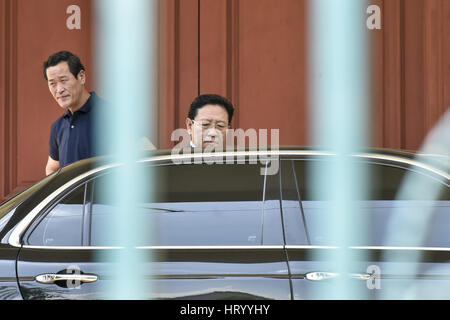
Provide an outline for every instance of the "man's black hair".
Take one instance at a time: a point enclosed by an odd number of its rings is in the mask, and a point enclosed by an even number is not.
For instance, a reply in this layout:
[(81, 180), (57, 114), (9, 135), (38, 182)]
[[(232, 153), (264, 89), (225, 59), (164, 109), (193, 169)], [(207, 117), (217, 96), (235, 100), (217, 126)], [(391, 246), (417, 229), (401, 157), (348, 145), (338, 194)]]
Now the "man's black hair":
[(78, 56), (75, 55), (68, 51), (61, 51), (51, 55), (43, 64), (43, 72), (45, 80), (48, 80), (47, 76), (46, 71), (49, 67), (55, 66), (62, 62), (67, 62), (70, 71), (76, 79), (80, 71), (85, 69)]
[(202, 94), (195, 98), (191, 105), (188, 113), (188, 117), (192, 120), (197, 116), (198, 110), (206, 105), (218, 105), (224, 107), (228, 114), (228, 119), (229, 123), (231, 123), (234, 111), (234, 108), (230, 101), (223, 97), (219, 95), (215, 94)]

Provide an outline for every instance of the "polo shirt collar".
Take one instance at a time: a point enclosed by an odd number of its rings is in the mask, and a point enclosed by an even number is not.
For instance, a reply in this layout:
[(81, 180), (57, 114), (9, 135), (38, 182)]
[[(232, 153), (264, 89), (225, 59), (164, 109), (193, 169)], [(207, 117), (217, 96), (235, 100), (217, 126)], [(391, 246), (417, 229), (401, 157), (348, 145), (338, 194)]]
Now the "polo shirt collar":
[[(81, 111), (80, 112), (86, 113), (90, 111), (92, 106), (92, 100), (95, 99), (95, 92), (90, 92), (90, 96), (83, 106), (74, 113)], [(68, 108), (63, 116), (64, 117), (71, 117), (72, 115), (72, 114)]]

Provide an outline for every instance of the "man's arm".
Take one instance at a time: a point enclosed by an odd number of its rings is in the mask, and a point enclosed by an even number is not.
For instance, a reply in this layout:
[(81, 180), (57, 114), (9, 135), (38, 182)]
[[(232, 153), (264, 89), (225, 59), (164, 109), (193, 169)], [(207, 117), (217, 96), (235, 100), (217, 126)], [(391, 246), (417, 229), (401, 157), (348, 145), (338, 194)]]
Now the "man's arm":
[(48, 161), (46, 165), (45, 172), (46, 170), (46, 175), (49, 175), (54, 172), (58, 170), (59, 168), (59, 161), (53, 160), (49, 155)]

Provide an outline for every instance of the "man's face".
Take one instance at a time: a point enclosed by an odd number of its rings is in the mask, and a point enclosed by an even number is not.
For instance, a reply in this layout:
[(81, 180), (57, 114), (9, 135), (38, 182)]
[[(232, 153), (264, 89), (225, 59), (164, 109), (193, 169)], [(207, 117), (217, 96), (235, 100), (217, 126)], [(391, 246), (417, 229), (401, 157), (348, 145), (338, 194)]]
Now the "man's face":
[(80, 71), (77, 78), (75, 78), (69, 69), (67, 62), (62, 62), (57, 65), (49, 67), (46, 71), (49, 89), (56, 102), (63, 108), (69, 108), (73, 112), (80, 108), (81, 100), (85, 82), (85, 74), (83, 70)]
[(197, 114), (193, 121), (189, 117), (186, 121), (187, 129), (195, 146), (201, 146), (204, 148), (208, 147), (225, 146), (226, 136), (226, 131), (229, 127), (228, 118), (228, 114), (225, 108), (219, 105), (210, 105), (208, 104), (197, 110)]

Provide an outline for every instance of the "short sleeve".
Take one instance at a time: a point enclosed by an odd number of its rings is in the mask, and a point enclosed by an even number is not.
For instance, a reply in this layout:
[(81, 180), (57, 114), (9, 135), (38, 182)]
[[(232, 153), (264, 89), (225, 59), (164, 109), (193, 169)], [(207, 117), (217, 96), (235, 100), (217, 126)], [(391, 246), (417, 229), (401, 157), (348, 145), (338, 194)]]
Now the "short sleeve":
[(58, 161), (59, 161), (59, 154), (58, 145), (56, 137), (56, 131), (57, 131), (54, 123), (51, 127), (50, 131), (49, 146), (49, 155), (53, 160)]

